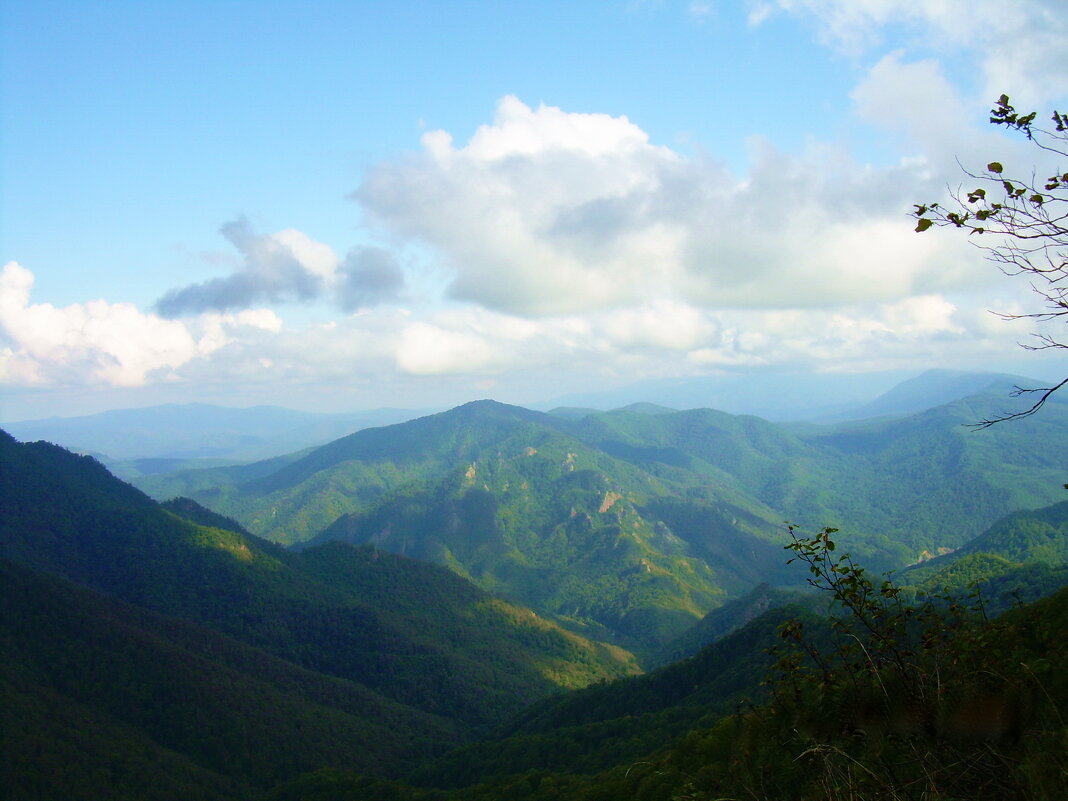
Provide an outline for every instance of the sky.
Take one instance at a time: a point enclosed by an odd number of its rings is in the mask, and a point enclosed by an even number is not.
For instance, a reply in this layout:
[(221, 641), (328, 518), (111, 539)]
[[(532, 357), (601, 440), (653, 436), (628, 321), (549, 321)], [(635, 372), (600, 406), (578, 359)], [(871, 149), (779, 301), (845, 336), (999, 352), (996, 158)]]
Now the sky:
[(1039, 157), (1026, 142), (987, 123), (992, 101), (1005, 92), (1020, 110), (1068, 108), (1068, 4), (1063, 0), (736, 0), (441, 2), (0, 0), (0, 422), (172, 402), (274, 404), (319, 411), (442, 407), (485, 396), (524, 405), (651, 380), (787, 374), (872, 375), (911, 368), (1002, 369), (1040, 377), (1068, 374), (1067, 359), (1020, 349), (1035, 321), (1009, 323), (990, 312), (1033, 312), (1038, 302), (1025, 280), (1005, 277), (956, 231), (913, 232), (912, 205), (940, 199), (993, 159), (1028, 175)]

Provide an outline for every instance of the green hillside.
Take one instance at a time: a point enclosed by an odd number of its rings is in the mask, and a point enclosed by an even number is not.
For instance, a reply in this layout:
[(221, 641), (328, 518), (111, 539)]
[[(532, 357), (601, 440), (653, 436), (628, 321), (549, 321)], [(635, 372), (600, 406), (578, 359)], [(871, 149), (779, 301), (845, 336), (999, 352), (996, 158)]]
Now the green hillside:
[(800, 434), (760, 419), (711, 411), (637, 408), (559, 417), (484, 400), (396, 426), (362, 431), (290, 460), (151, 478), (140, 484), (158, 497), (183, 494), (237, 520), (257, 534), (282, 543), (314, 543), (334, 539), (378, 547), (442, 565), (490, 590), (589, 633), (647, 653), (661, 647), (710, 611), (764, 581), (781, 586), (800, 580), (782, 567), (783, 520), (847, 531), (846, 546), (877, 568), (901, 567), (928, 551), (959, 547), (1007, 513), (1057, 500), (1068, 441), (1068, 402), (1050, 402), (1044, 416), (980, 432), (966, 427), (1003, 401), (993, 389), (906, 418), (812, 428)]
[(164, 783), (171, 798), (230, 797), (242, 788), (267, 787), (299, 773), (330, 765), (372, 773), (409, 767), (454, 743), (461, 732), (454, 723), (396, 703), (353, 682), (312, 672), (202, 627), (145, 610), (0, 559), (0, 650), (0, 684), (5, 712), (0, 750), (6, 763), (1, 784), (8, 798), (35, 798), (34, 784), (56, 787), (52, 774), (61, 776), (72, 798), (86, 798), (88, 789), (100, 788), (88, 797), (109, 798), (159, 797), (151, 786)]
[[(42, 443), (24, 445), (0, 435), (0, 728), (0, 793), (16, 798), (392, 799), (412, 801), (481, 801), (485, 799), (679, 799), (816, 797), (833, 784), (861, 798), (1052, 798), (1068, 787), (1062, 760), (1068, 692), (1055, 666), (1064, 662), (1066, 596), (1008, 612), (995, 622), (945, 604), (906, 614), (898, 601), (982, 578), (988, 615), (1068, 581), (1064, 554), (1066, 503), (1010, 515), (954, 554), (902, 572), (900, 596), (837, 573), (875, 627), (830, 622), (816, 615), (826, 594), (783, 608), (797, 593), (772, 587), (744, 589), (764, 568), (785, 579), (784, 552), (766, 518), (686, 479), (719, 470), (695, 434), (687, 444), (672, 426), (639, 439), (626, 411), (590, 421), (618, 442), (652, 441), (658, 459), (634, 451), (621, 458), (564, 432), (502, 408), (491, 459), (477, 429), (451, 443), (477, 457), (442, 475), (384, 494), (363, 513), (342, 516), (329, 535), (370, 543), (359, 547), (327, 537), (296, 552), (229, 528), (230, 521), (186, 498), (161, 506), (88, 459)], [(716, 419), (714, 414), (687, 418), (733, 431), (733, 445), (716, 456), (723, 464), (748, 462), (759, 474), (761, 452), (813, 446), (801, 437), (779, 439), (759, 421)], [(619, 677), (636, 669), (627, 653), (573, 633), (613, 629), (651, 650), (656, 637), (691, 656), (643, 676)], [(521, 588), (570, 619), (571, 632), (531, 610), (489, 595), (457, 572), (499, 589)], [(701, 597), (700, 577), (727, 591), (703, 600), (716, 609), (698, 625), (672, 640), (672, 616)], [(963, 721), (972, 696), (1010, 710), (1010, 722), (993, 733)], [(865, 448), (877, 451), (891, 441), (876, 425)], [(446, 562), (453, 570), (395, 555), (392, 550)], [(879, 699), (916, 699), (918, 724), (907, 707)], [(670, 422), (675, 413), (640, 416)], [(777, 660), (777, 680), (762, 683)], [(742, 499), (737, 483), (722, 490)]]
[[(1068, 682), (1062, 671), (1068, 632), (1068, 589), (1051, 597), (1009, 612), (996, 621), (954, 613), (916, 618), (911, 643), (892, 598), (885, 598), (888, 615), (866, 634), (860, 620), (846, 615), (833, 626), (800, 609), (767, 613), (694, 657), (646, 676), (597, 687), (535, 705), (494, 738), (435, 759), (398, 782), (367, 779), (351, 771), (320, 771), (283, 783), (267, 796), (272, 801), (320, 799), (334, 801), (486, 801), (518, 798), (534, 801), (713, 801), (717, 799), (923, 799), (931, 801), (1063, 798), (1068, 789), (1068, 771), (1063, 758), (1067, 741)], [(772, 673), (763, 673), (772, 661), (764, 649), (778, 641)], [(803, 627), (779, 625), (793, 612)], [(763, 674), (772, 678), (763, 688), (756, 685)], [(758, 703), (738, 703), (745, 696)]]
[(445, 716), (470, 729), (494, 723), (517, 707), (562, 687), (572, 687), (635, 670), (627, 653), (593, 643), (517, 607), (498, 601), (451, 572), (372, 549), (357, 550), (337, 543), (295, 555), (267, 542), (234, 532), (197, 525), (166, 511), (138, 491), (116, 480), (94, 461), (42, 443), (22, 445), (0, 436), (0, 555), (36, 570), (52, 573), (132, 603), (204, 625), (308, 669), (358, 682), (397, 702), (431, 714)]

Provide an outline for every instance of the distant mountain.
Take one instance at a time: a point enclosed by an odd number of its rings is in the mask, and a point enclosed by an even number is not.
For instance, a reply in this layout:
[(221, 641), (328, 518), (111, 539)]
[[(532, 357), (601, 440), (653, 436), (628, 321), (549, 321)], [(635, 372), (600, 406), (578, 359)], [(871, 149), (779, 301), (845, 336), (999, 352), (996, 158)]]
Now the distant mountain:
[(128, 475), (149, 474), (179, 467), (151, 463), (147, 460), (170, 460), (213, 459), (233, 462), (263, 459), (322, 444), (358, 429), (400, 422), (418, 416), (419, 412), (395, 409), (386, 409), (344, 414), (318, 414), (271, 406), (235, 408), (193, 403), (110, 411), (82, 417), (52, 418), (11, 423), (3, 427), (21, 441), (45, 440), (79, 452), (86, 452), (115, 461), (141, 460), (143, 464), (123, 465)]
[[(602, 410), (592, 408), (570, 407), (557, 407), (547, 411), (550, 415), (567, 419), (580, 419), (587, 416), (600, 413)], [(638, 402), (622, 407), (617, 411), (650, 414), (663, 414), (677, 412), (677, 408), (671, 408), (650, 403)]]
[(825, 419), (854, 420), (892, 416), (905, 416), (946, 404), (983, 392), (1003, 393), (1005, 406), (1022, 406), (1022, 402), (1013, 400), (1009, 395), (1015, 387), (1034, 387), (1043, 385), (1042, 381), (1007, 374), (980, 372), (970, 372), (940, 369), (926, 371), (897, 385), (869, 403), (855, 406)]
[(868, 402), (915, 374), (911, 369), (866, 374), (795, 372), (757, 372), (646, 380), (605, 391), (567, 394), (533, 406), (539, 409), (562, 407), (593, 408), (599, 410), (619, 409), (633, 403), (650, 403), (677, 409), (712, 408), (735, 414), (752, 414), (776, 421), (790, 421), (822, 419)]

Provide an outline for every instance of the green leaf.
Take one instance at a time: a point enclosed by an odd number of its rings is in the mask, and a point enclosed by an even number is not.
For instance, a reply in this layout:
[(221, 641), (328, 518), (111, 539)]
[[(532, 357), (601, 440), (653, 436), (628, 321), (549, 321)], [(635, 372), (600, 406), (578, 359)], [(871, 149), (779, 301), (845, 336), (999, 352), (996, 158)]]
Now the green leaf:
[(1003, 165), (998, 162), (992, 162), (987, 165), (987, 170), (992, 173), (999, 174), (1003, 173)]
[(928, 218), (921, 218), (918, 222), (915, 228), (915, 232), (923, 232), (929, 229), (933, 225), (933, 221)]

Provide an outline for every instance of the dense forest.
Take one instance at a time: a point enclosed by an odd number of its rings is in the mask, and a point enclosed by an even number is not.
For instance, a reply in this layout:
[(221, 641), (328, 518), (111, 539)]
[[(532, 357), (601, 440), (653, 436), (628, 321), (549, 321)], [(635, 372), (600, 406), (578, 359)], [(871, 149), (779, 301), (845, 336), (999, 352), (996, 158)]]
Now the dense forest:
[[(783, 428), (754, 418), (653, 408), (548, 415), (490, 403), (352, 435), (294, 458), (154, 477), (154, 486), (192, 493), (160, 502), (116, 478), (95, 459), (48, 444), (0, 440), (0, 795), (20, 799), (457, 799), (1036, 799), (1068, 797), (1068, 676), (1068, 502), (1062, 501), (1065, 403), (1051, 402), (1043, 420), (968, 434), (958, 422), (990, 399), (982, 393), (917, 414), (839, 426)], [(292, 537), (276, 536), (300, 511), (309, 509)], [(283, 523), (261, 522), (270, 507)], [(856, 529), (822, 528), (844, 519)]]

